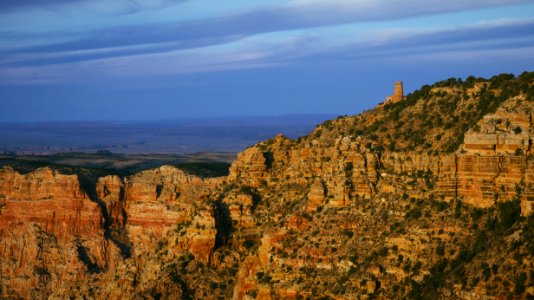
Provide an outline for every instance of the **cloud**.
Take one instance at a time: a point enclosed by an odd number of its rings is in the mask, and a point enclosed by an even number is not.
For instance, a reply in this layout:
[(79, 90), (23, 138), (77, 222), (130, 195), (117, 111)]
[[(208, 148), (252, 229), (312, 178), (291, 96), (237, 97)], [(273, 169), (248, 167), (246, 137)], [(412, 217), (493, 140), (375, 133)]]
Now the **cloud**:
[(0, 69), (0, 81), (4, 84), (28, 84), (79, 80), (83, 81), (119, 77), (165, 76), (180, 74), (274, 67), (290, 64), (313, 64), (317, 62), (340, 61), (355, 63), (388, 59), (395, 60), (421, 56), (423, 60), (435, 57), (442, 59), (450, 59), (456, 62), (477, 59), (477, 52), (481, 60), (490, 55), (494, 57), (500, 53), (515, 53), (513, 59), (525, 56), (525, 50), (534, 48), (534, 20), (525, 21), (499, 20), (495, 22), (461, 27), (430, 30), (397, 29), (394, 35), (378, 31), (370, 31), (366, 38), (357, 42), (348, 42), (340, 46), (331, 46), (337, 41), (328, 36), (312, 35), (277, 36), (261, 35), (236, 40), (228, 45), (218, 46), (217, 45), (194, 49), (172, 50), (156, 47), (161, 51), (121, 55), (121, 48), (108, 51), (119, 51), (120, 55), (80, 61), (73, 61), (60, 64), (29, 67), (12, 67)]
[(242, 13), (200, 20), (144, 24), (124, 26), (116, 26), (80, 33), (80, 38), (65, 42), (44, 44), (40, 46), (22, 47), (11, 51), (33, 53), (105, 48), (154, 43), (179, 42), (185, 43), (190, 42), (194, 45), (195, 41), (228, 36), (248, 36), (265, 33), (340, 24), (377, 21), (408, 18), (419, 15), (427, 15), (497, 6), (531, 2), (527, 0), (476, 0), (470, 1), (456, 0), (444, 1), (402, 0), (296, 0), (288, 4), (251, 10)]
[(10, 55), (0, 61), (0, 65), (9, 66), (17, 65), (32, 66), (67, 63), (72, 62), (79, 62), (107, 58), (156, 53), (161, 53), (205, 47), (235, 42), (241, 39), (241, 36), (223, 36), (201, 39), (197, 39), (193, 41), (185, 41), (154, 43), (130, 45), (104, 48), (59, 51), (51, 52), (40, 52), (32, 53), (24, 52), (20, 53), (15, 51)]
[(187, 1), (188, 0), (114, 0), (113, 2), (100, 0), (45, 0), (21, 0), (17, 1), (0, 1), (0, 14), (25, 9), (35, 9), (54, 10), (61, 9), (65, 7), (80, 7), (78, 8), (93, 10), (97, 12), (108, 11), (111, 9), (115, 10), (119, 7), (121, 12), (134, 12), (146, 9), (157, 9)]
[[(424, 54), (455, 52), (460, 53), (488, 49), (518, 49), (532, 46), (534, 34), (534, 21), (501, 20), (460, 27), (441, 29), (402, 28), (361, 31), (357, 38), (340, 40), (336, 34), (322, 33), (307, 34), (295, 29), (323, 26), (334, 30), (342, 24), (405, 18), (415, 15), (432, 14), (461, 10), (518, 3), (523, 1), (478, 0), (469, 2), (453, 0), (444, 4), (440, 1), (404, 0), (328, 0), (295, 0), (285, 5), (252, 10), (236, 14), (202, 20), (122, 26), (117, 26), (81, 33), (79, 39), (0, 50), (0, 84), (20, 84), (43, 83), (79, 80), (83, 81), (109, 76), (149, 76), (271, 67), (298, 61), (310, 63), (319, 60), (340, 59), (352, 61), (410, 56), (417, 53)], [(16, 40), (17, 32), (0, 32), (0, 39)], [(49, 35), (60, 40), (62, 33), (54, 32)], [(66, 1), (51, 1), (60, 4)], [(151, 2), (145, 0), (134, 3)], [(36, 38), (30, 34), (28, 39)]]
[[(408, 58), (413, 59), (419, 56), (423, 59), (431, 57), (450, 58), (452, 63), (465, 62), (477, 58), (477, 52), (481, 54), (478, 58), (480, 62), (484, 60), (482, 53), (521, 53), (521, 57), (525, 58), (523, 49), (528, 49), (534, 47), (534, 20), (527, 21), (498, 21), (490, 23), (451, 28), (427, 30), (419, 30), (397, 29), (394, 34), (387, 31), (371, 31), (368, 38), (362, 41), (345, 44), (333, 49), (301, 58), (308, 61), (325, 61), (329, 60), (351, 62), (365, 61), (382, 63), (386, 60), (402, 61)], [(460, 56), (461, 52), (467, 55), (464, 57)], [(509, 59), (519, 59), (518, 56)], [(503, 56), (500, 60), (506, 60)], [(447, 55), (454, 52), (454, 55)]]
[(38, 0), (21, 0), (19, 1), (4, 1), (0, 2), (0, 10), (4, 12), (24, 8), (32, 8), (38, 7), (36, 8), (54, 7), (59, 5), (72, 3), (87, 2), (91, 0), (50, 0), (46, 1)]
[(500, 43), (507, 40), (513, 40), (519, 38), (527, 38), (534, 42), (534, 20), (524, 20), (520, 21), (508, 20), (498, 20), (494, 22), (489, 22), (467, 26), (412, 33), (408, 31), (404, 33), (398, 32), (388, 38), (373, 45), (365, 45), (362, 47), (368, 51), (384, 49), (406, 49), (415, 48), (434, 47), (446, 45), (454, 45), (468, 43), (480, 43), (486, 41), (494, 41)]

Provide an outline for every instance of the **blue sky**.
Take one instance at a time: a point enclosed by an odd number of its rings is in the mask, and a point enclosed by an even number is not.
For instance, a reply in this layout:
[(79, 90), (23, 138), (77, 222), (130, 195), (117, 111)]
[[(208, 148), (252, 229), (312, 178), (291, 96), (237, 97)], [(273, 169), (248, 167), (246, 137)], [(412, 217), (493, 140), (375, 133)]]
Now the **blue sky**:
[(510, 0), (283, 0), (231, 0), (227, 1), (211, 0), (22, 0), (0, 2), (0, 121), (103, 120), (144, 120), (195, 117), (274, 115), (308, 113), (354, 114), (373, 107), (392, 91), (393, 81), (403, 80), (407, 91), (450, 77), (489, 76), (504, 72), (516, 74), (534, 70), (534, 1)]

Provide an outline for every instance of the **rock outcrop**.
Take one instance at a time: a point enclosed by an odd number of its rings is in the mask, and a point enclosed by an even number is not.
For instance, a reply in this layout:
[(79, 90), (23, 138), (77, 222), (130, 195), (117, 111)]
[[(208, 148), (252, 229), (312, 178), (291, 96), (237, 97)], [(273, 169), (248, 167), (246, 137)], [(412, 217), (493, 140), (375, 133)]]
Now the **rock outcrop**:
[[(84, 294), (88, 291), (73, 292), (69, 287), (90, 283), (86, 280), (104, 281), (99, 291), (94, 291), (94, 295), (122, 297), (148, 286), (146, 282), (155, 281), (162, 276), (160, 268), (163, 262), (187, 253), (193, 254), (196, 259), (207, 263), (214, 247), (216, 234), (215, 223), (210, 209), (201, 207), (211, 190), (223, 182), (218, 179), (205, 180), (188, 175), (177, 169), (166, 166), (123, 179), (116, 176), (108, 176), (99, 178), (94, 193), (90, 196), (82, 189), (77, 175), (63, 175), (48, 168), (39, 169), (24, 176), (10, 168), (0, 169), (0, 257), (7, 259), (0, 264), (2, 277), (1, 282), (3, 296), (10, 297), (15, 295), (26, 298), (46, 297), (54, 295), (60, 297)], [(167, 250), (163, 259), (157, 260), (151, 257), (155, 249), (164, 247), (172, 250)], [(123, 285), (123, 290), (116, 290), (114, 276), (119, 276)]]
[(517, 97), (507, 101), (493, 113), (485, 115), (477, 124), (466, 133), (463, 148), (468, 153), (484, 155), (494, 155), (498, 154), (505, 155), (513, 155), (516, 153), (531, 153), (532, 135), (532, 105), (522, 97)]
[(502, 74), (489, 81), (471, 79), (464, 83), (453, 80), (426, 87), (394, 103), (387, 103), (355, 117), (343, 117), (321, 124), (308, 136), (292, 140), (281, 135), (248, 148), (237, 156), (226, 178), (202, 179), (167, 165), (126, 177), (114, 175), (99, 177), (86, 170), (71, 171), (69, 176), (46, 167), (23, 175), (8, 166), (0, 170), (0, 298), (218, 299), (375, 298), (393, 299), (410, 298), (498, 299), (507, 296), (526, 299), (534, 295), (532, 280), (534, 269), (534, 159), (532, 146), (533, 76), (528, 72), (517, 78)]
[(8, 288), (3, 289), (2, 298), (13, 294), (25, 298), (37, 298), (44, 294), (49, 294), (56, 290), (68, 289), (70, 285), (78, 281), (77, 274), (98, 273), (105, 268), (108, 257), (113, 251), (103, 236), (101, 211), (97, 203), (92, 202), (81, 188), (76, 175), (64, 175), (47, 168), (38, 169), (33, 173), (22, 175), (9, 168), (0, 169), (0, 256), (3, 263), (0, 263), (1, 285)]

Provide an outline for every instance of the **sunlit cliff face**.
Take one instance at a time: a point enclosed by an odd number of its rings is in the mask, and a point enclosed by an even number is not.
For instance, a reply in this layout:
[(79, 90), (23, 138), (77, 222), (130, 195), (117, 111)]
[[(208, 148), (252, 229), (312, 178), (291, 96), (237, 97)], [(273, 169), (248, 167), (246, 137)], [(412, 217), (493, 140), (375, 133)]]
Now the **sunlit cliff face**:
[(518, 78), (505, 74), (486, 80), (473, 78), (465, 82), (451, 79), (421, 89), (396, 103), (385, 104), (363, 114), (324, 122), (309, 135), (293, 140), (280, 135), (252, 146), (239, 154), (226, 177), (202, 179), (167, 165), (124, 177), (114, 175), (99, 177), (87, 169), (71, 170), (75, 175), (65, 175), (50, 168), (41, 168), (23, 175), (9, 166), (0, 170), (0, 295), (4, 298), (90, 297), (99, 298), (227, 298), (246, 299), (339, 297), (425, 298), (438, 295), (467, 299), (485, 296), (498, 297), (509, 295), (529, 298), (534, 292), (529, 279), (534, 246), (532, 237), (534, 173), (531, 143), (533, 128), (531, 115), (533, 110), (532, 73), (524, 73)]

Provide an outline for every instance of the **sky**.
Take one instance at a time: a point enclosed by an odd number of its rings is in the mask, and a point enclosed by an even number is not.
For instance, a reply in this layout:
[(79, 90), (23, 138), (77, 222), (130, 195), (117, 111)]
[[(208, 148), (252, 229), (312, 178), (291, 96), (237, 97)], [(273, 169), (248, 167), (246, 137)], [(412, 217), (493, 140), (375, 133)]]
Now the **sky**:
[(500, 73), (519, 73), (534, 70), (534, 0), (242, 0), (19, 0), (0, 2), (0, 122), (99, 120), (149, 120), (214, 117), (330, 113), (349, 116), (373, 107), (392, 92), (394, 81), (403, 80), (405, 91), (410, 92), (423, 85), (453, 77), (465, 78), (471, 75), (487, 78)]

